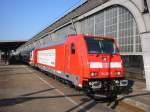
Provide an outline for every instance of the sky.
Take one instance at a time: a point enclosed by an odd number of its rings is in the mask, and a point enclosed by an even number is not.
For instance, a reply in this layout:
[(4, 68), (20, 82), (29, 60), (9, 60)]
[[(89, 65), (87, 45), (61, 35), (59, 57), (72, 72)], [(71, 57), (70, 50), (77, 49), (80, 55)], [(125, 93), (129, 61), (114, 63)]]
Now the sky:
[(0, 0), (0, 40), (27, 40), (31, 38), (38, 33), (51, 24), (59, 18), (63, 16), (68, 10), (75, 6), (79, 5), (83, 0)]

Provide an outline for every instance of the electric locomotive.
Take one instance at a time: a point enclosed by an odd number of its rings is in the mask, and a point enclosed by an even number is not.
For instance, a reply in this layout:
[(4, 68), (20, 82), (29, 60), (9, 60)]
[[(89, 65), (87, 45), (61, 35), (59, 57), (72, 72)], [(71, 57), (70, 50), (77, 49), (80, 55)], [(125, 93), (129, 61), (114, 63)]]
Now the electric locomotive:
[(121, 93), (122, 89), (127, 88), (128, 82), (125, 78), (123, 63), (123, 62), (116, 43), (114, 39), (115, 38), (110, 37), (100, 36), (91, 36), (79, 34), (80, 35), (72, 35), (68, 37), (65, 41), (58, 42), (56, 43), (52, 43), (44, 47), (34, 49), (31, 54), (30, 63), (33, 67), (34, 66), (51, 73), (58, 77), (59, 77), (82, 89), (88, 93), (95, 93), (109, 95)]

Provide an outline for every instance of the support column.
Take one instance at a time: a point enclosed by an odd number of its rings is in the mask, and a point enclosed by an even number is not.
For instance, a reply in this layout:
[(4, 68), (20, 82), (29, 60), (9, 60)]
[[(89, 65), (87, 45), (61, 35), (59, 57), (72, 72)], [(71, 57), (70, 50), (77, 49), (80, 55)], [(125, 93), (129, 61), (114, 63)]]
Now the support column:
[(76, 31), (77, 29), (77, 34), (81, 34), (82, 33), (81, 28), (81, 23), (79, 21), (75, 23)]
[(146, 86), (146, 88), (149, 92), (150, 90), (150, 32), (147, 32), (142, 34), (141, 35), (142, 48), (143, 56), (144, 66), (145, 72)]

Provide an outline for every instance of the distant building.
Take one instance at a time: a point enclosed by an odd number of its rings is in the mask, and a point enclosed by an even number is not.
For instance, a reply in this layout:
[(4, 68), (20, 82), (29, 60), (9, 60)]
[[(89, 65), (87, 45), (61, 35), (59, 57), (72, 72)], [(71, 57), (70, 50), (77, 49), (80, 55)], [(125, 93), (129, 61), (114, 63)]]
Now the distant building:
[(3, 61), (7, 62), (10, 55), (10, 53), (14, 52), (18, 47), (26, 42), (27, 41), (16, 41), (18, 40), (14, 41), (7, 41), (9, 40), (6, 41), (2, 40), (4, 41), (0, 40), (0, 60)]

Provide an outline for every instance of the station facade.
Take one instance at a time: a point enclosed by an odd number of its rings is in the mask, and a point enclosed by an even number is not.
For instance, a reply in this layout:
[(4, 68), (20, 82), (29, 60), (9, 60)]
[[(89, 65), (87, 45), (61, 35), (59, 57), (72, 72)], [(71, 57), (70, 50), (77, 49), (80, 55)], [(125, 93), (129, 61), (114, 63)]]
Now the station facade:
[(103, 36), (112, 36), (116, 38), (117, 42), (121, 48), (121, 53), (125, 63), (126, 71), (131, 72), (131, 76), (132, 75), (134, 74), (133, 78), (134, 77), (147, 80), (146, 81), (146, 87), (149, 91), (150, 89), (150, 34), (150, 17), (149, 8), (150, 0), (87, 0), (82, 4), (71, 11), (59, 19), (54, 23), (36, 35), (25, 44), (18, 48), (17, 51), (18, 53), (22, 51), (31, 50), (35, 48), (46, 44), (50, 41), (57, 41), (65, 39), (68, 35), (77, 33), (81, 34), (80, 33), (88, 35)]

